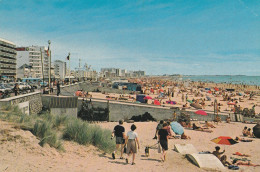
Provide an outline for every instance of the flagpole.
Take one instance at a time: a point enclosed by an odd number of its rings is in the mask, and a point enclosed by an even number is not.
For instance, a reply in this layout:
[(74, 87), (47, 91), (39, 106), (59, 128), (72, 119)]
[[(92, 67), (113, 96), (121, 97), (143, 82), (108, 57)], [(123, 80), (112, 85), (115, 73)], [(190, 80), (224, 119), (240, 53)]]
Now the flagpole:
[(42, 53), (42, 49), (40, 47), (41, 56), (41, 60), (42, 66), (41, 64), (42, 68), (42, 72), (43, 82), (43, 87), (44, 85), (44, 69), (43, 60)]
[(49, 40), (48, 42), (49, 46), (48, 47), (48, 51), (50, 51), (48, 55), (49, 57), (49, 75), (48, 73), (49, 77), (49, 81), (48, 82), (49, 86), (49, 90), (50, 90), (50, 86), (51, 76), (51, 54), (50, 47), (51, 41)]
[(69, 60), (69, 86), (70, 84), (70, 74), (71, 76), (70, 67), (70, 53), (68, 54)]

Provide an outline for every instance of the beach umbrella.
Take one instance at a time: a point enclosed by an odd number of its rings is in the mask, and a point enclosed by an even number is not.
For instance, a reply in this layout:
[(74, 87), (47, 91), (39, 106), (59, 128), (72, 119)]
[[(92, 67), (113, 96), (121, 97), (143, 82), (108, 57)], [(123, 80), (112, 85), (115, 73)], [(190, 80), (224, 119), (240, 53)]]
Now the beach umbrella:
[(154, 101), (154, 105), (161, 105), (159, 101), (155, 99)]
[(237, 143), (239, 143), (230, 137), (228, 136), (220, 136), (218, 137), (211, 140), (211, 141), (217, 144), (228, 145), (232, 145)]
[(189, 105), (197, 109), (202, 109), (202, 106), (200, 104), (196, 103), (192, 103)]
[(240, 93), (239, 92), (239, 96), (242, 96), (244, 94)]
[(167, 104), (173, 104), (173, 105), (177, 104), (177, 102), (173, 101), (166, 101)]
[(164, 90), (163, 89), (159, 89), (159, 92), (164, 92)]
[(146, 96), (142, 99), (148, 99), (146, 100), (151, 99), (153, 98), (149, 96)]
[(210, 90), (210, 88), (205, 88), (205, 90)]
[(210, 101), (211, 101), (211, 98), (208, 96), (206, 96), (207, 100)]
[(207, 92), (211, 94), (212, 93), (210, 90)]
[(170, 124), (171, 128), (175, 134), (182, 135), (184, 133), (184, 129), (183, 128), (180, 124), (181, 123), (175, 122), (171, 122)]
[(188, 100), (190, 99), (186, 100), (190, 103), (193, 103), (192, 100)]
[(236, 103), (234, 102), (229, 102), (226, 104), (231, 105), (236, 105)]
[(196, 114), (203, 115), (208, 115), (205, 111), (201, 110), (199, 110), (195, 112)]
[(214, 89), (215, 91), (219, 91), (219, 88), (215, 87)]

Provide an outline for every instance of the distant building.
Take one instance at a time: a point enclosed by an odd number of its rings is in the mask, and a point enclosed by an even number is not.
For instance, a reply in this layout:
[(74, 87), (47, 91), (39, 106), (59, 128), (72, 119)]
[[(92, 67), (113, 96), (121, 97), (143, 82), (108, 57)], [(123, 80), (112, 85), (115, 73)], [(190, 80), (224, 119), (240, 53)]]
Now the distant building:
[(66, 62), (64, 62), (60, 60), (56, 60), (55, 62), (54, 60), (54, 70), (55, 76), (61, 79), (61, 80), (65, 79), (66, 73)]
[(16, 57), (17, 54), (16, 49), (16, 45), (13, 43), (9, 41), (5, 40), (1, 38), (0, 39), (0, 78), (1, 80), (8, 79), (15, 79), (16, 77), (16, 62), (17, 64)]
[(30, 46), (26, 47), (18, 47), (16, 48), (17, 52), (17, 68), (18, 68), (25, 64), (29, 65), (32, 69), (35, 74), (35, 78), (43, 78), (43, 74), (44, 76), (44, 78), (48, 78), (49, 74), (49, 59), (47, 50), (48, 49), (43, 46)]
[(140, 71), (135, 71), (133, 72), (136, 77), (145, 76), (145, 71), (142, 71), (138, 70)]

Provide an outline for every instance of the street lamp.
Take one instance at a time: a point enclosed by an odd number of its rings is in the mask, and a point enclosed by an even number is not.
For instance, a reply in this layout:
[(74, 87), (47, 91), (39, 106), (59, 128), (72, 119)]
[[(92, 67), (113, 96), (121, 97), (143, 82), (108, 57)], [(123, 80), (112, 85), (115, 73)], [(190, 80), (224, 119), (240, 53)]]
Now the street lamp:
[(52, 41), (48, 40), (48, 49), (49, 63), (49, 74), (48, 72), (49, 78), (49, 82), (48, 80), (49, 87), (49, 91), (50, 89), (51, 75), (51, 55), (50, 46), (51, 42)]

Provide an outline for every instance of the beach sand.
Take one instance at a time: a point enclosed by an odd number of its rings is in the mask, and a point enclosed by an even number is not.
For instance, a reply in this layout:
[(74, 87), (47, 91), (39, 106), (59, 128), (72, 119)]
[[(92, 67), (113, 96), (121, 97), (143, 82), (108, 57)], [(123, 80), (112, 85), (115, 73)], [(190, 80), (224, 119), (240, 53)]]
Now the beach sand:
[[(212, 139), (219, 136), (229, 136), (233, 137), (237, 136), (241, 136), (241, 131), (244, 126), (253, 127), (253, 124), (234, 123), (228, 124), (224, 123), (220, 123), (217, 127), (212, 129), (214, 133), (208, 133), (190, 130), (184, 130), (187, 135), (191, 136), (191, 140), (169, 139), (169, 149), (167, 155), (167, 161), (163, 163), (160, 160), (160, 155), (157, 151), (157, 149), (151, 149), (149, 158), (144, 156), (144, 150), (145, 146), (150, 146), (156, 143), (158, 141), (152, 139), (157, 125), (157, 122), (136, 122), (137, 130), (141, 147), (136, 156), (136, 165), (125, 164), (125, 160), (119, 159), (119, 155), (117, 155), (115, 160), (113, 160), (110, 154), (104, 154), (98, 150), (93, 146), (88, 146), (78, 145), (77, 143), (65, 141), (64, 145), (66, 152), (59, 152), (55, 149), (48, 146), (41, 147), (39, 144), (39, 140), (28, 131), (24, 131), (20, 129), (15, 129), (15, 125), (4, 121), (0, 121), (0, 171), (7, 171), (11, 172), (16, 171), (83, 171), (165, 171), (205, 171), (192, 164), (183, 156), (173, 150), (175, 143), (192, 143), (198, 151), (213, 151), (216, 144), (210, 141)], [(222, 151), (225, 147), (228, 160), (230, 156), (237, 157), (231, 153), (239, 152), (251, 155), (249, 158), (253, 163), (260, 164), (260, 151), (259, 147), (260, 141), (259, 139), (251, 138), (255, 141), (247, 143), (241, 142), (237, 144), (229, 146), (220, 145)], [(112, 130), (117, 123), (115, 122), (108, 122), (106, 123), (98, 123), (102, 128), (106, 128)], [(260, 167), (254, 167), (240, 166), (240, 169), (244, 171), (260, 171)], [(124, 123), (124, 126), (128, 132), (132, 124), (129, 123)]]

